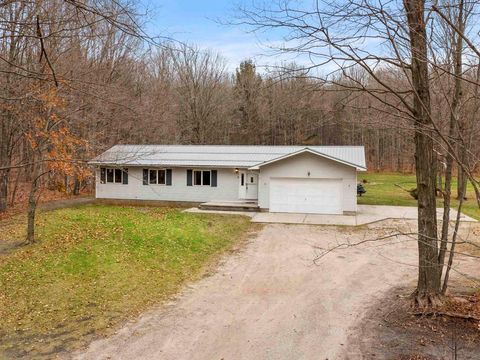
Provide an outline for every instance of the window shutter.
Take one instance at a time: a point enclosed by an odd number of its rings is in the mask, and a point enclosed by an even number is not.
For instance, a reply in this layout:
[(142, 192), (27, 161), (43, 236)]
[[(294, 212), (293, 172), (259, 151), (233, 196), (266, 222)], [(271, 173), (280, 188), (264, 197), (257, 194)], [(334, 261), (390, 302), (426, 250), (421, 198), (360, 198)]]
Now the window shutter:
[(123, 174), (122, 183), (124, 184), (128, 184), (128, 168), (124, 168), (123, 170)]
[(211, 186), (213, 187), (217, 187), (217, 170), (211, 170)]
[(149, 171), (148, 169), (143, 169), (143, 185), (148, 185), (148, 181)]
[(171, 186), (172, 184), (172, 169), (166, 169), (166, 184), (167, 186)]
[(192, 186), (192, 182), (193, 172), (191, 169), (188, 169), (187, 172), (187, 186)]
[(105, 184), (106, 182), (106, 169), (103, 167), (101, 167), (100, 170), (100, 183)]

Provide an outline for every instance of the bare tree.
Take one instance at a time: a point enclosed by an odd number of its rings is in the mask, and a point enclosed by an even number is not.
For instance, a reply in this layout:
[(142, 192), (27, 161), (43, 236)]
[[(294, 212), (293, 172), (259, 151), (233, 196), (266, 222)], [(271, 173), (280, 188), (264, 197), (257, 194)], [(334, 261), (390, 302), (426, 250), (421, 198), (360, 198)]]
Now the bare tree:
[(202, 51), (187, 45), (183, 45), (177, 48), (171, 48), (170, 54), (175, 76), (175, 88), (180, 102), (178, 109), (178, 125), (180, 132), (179, 141), (196, 144), (208, 143), (211, 134), (222, 119), (220, 114), (223, 98), (222, 86), (225, 79), (225, 65), (219, 55), (206, 51)]

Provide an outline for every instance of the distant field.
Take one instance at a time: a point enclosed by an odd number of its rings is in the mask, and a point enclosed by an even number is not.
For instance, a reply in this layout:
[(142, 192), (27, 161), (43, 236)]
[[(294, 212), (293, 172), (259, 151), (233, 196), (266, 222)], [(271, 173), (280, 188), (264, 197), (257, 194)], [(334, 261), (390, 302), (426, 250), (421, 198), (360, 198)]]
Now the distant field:
[[(408, 174), (388, 173), (358, 173), (358, 181), (367, 180), (367, 182), (364, 186), (367, 191), (363, 196), (358, 198), (358, 204), (383, 205), (416, 206), (417, 203), (415, 199), (411, 197), (409, 193), (395, 186), (396, 183), (407, 189), (415, 188), (416, 184), (415, 175)], [(475, 200), (473, 189), (469, 183), (467, 193), (468, 200), (464, 202), (462, 212), (474, 218), (480, 220), (480, 211)], [(453, 198), (456, 194), (456, 180), (454, 180), (452, 191)], [(438, 198), (437, 206), (440, 207), (443, 205), (442, 199)], [(458, 204), (457, 200), (452, 200), (452, 207), (456, 207)]]
[[(176, 209), (109, 206), (82, 206), (73, 208), (40, 213), (37, 226), (38, 242), (33, 245), (12, 249), (0, 253), (0, 358), (55, 358), (57, 353), (83, 344), (97, 334), (103, 334), (117, 324), (140, 313), (152, 305), (174, 294), (184, 282), (196, 278), (204, 272), (205, 267), (242, 237), (250, 226), (249, 218), (236, 216), (188, 214)], [(24, 217), (18, 217), (6, 222), (0, 222), (0, 244), (23, 239), (25, 230)]]

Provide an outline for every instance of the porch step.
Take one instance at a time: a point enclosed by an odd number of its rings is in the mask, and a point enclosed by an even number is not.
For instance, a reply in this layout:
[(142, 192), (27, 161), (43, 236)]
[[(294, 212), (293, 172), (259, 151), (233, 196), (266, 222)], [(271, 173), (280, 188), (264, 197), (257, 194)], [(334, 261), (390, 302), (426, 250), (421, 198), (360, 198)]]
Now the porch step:
[(261, 210), (260, 209), (256, 201), (247, 202), (249, 201), (211, 201), (209, 202), (203, 203), (199, 205), (199, 209), (206, 210), (230, 211), (249, 211), (253, 212)]

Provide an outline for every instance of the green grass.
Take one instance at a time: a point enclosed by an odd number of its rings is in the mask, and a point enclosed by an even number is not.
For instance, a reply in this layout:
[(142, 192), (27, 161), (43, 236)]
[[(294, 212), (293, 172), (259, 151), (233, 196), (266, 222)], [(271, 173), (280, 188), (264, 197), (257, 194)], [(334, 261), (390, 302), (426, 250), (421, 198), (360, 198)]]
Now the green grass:
[[(411, 189), (416, 187), (416, 180), (415, 175), (392, 173), (358, 173), (358, 181), (365, 179), (368, 181), (364, 186), (367, 191), (363, 196), (358, 198), (358, 204), (381, 205), (416, 206), (417, 202), (409, 193), (395, 186), (396, 183), (407, 189)], [(467, 194), (468, 200), (464, 202), (462, 212), (480, 221), (480, 211), (476, 202), (473, 189), (468, 183)], [(452, 197), (456, 196), (456, 179), (454, 179), (454, 183), (452, 187)], [(455, 208), (458, 206), (458, 200), (452, 200), (452, 207)], [(443, 201), (439, 197), (437, 205), (439, 207), (443, 206)]]
[[(219, 254), (231, 248), (250, 226), (247, 218), (231, 216), (188, 214), (175, 209), (108, 206), (84, 206), (79, 208), (65, 209), (40, 214), (37, 227), (38, 242), (34, 245), (18, 248), (0, 256), (0, 356), (11, 357), (36, 356), (50, 357), (57, 352), (82, 345), (96, 334), (106, 334), (110, 328), (174, 294), (185, 281), (198, 278)], [(0, 225), (0, 239), (14, 240), (23, 238), (24, 222), (19, 220)]]

